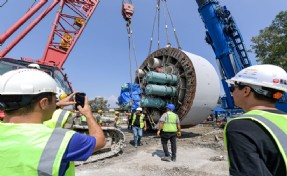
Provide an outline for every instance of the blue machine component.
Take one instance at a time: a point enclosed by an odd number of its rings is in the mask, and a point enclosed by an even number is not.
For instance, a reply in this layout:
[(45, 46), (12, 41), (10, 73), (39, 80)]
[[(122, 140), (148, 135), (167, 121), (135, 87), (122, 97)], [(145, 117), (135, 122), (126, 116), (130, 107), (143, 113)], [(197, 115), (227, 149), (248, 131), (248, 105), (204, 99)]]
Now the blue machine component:
[(121, 88), (121, 92), (119, 98), (118, 96), (118, 101), (119, 105), (120, 105), (126, 109), (132, 109), (130, 110), (135, 111), (137, 107), (141, 106), (139, 105), (141, 100), (140, 93), (141, 95), (141, 92), (140, 85), (138, 84), (125, 83)]
[(177, 82), (177, 77), (176, 75), (161, 73), (156, 72), (152, 71), (150, 72), (148, 72), (146, 76), (146, 81), (149, 83), (167, 84), (171, 85), (175, 85)]
[(243, 41), (238, 29), (230, 13), (226, 8), (219, 5), (218, 1), (214, 0), (196, 0), (199, 7), (198, 10), (201, 16), (207, 30), (206, 33), (206, 39), (207, 43), (211, 45), (214, 51), (219, 64), (220, 69), (221, 73), (223, 87), (226, 94), (226, 100), (228, 108), (232, 109), (235, 107), (234, 102), (229, 89), (228, 85), (225, 80), (234, 77), (237, 72), (242, 69), (251, 65), (244, 47)]
[(166, 101), (159, 98), (144, 97), (143, 99), (142, 97), (141, 103), (141, 107), (146, 107), (159, 108), (163, 108), (165, 107), (167, 103)]
[[(232, 97), (226, 80), (234, 77), (237, 72), (245, 68), (250, 66), (251, 64), (244, 46), (243, 40), (238, 28), (231, 14), (227, 9), (226, 6), (220, 6), (217, 0), (196, 0), (199, 8), (198, 9), (206, 28), (206, 43), (210, 44), (216, 56), (217, 62), (221, 73), (222, 83), (226, 96), (224, 100), (226, 103), (225, 109), (237, 111), (234, 102), (233, 97)], [(287, 104), (285, 100), (281, 100), (277, 106), (280, 110), (287, 111)], [(287, 95), (284, 96), (287, 97)]]
[(172, 87), (161, 85), (152, 85), (150, 84), (146, 86), (145, 91), (146, 95), (150, 95), (165, 96), (170, 96), (168, 97), (176, 96), (176, 91), (177, 93), (176, 87)]

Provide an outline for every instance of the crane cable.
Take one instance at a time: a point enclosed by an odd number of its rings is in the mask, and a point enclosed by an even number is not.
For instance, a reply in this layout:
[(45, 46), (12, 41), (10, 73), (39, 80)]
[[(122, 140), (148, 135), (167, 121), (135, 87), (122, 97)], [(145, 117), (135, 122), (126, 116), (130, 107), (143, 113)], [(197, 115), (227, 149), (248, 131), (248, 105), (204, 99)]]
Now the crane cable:
[(169, 39), (168, 30), (168, 26), (166, 16), (166, 12), (165, 7), (163, 11), (164, 16), (165, 28), (166, 32), (167, 46), (171, 46), (170, 40)]
[(153, 24), (151, 38), (150, 39), (150, 43), (148, 55), (152, 54), (151, 53), (151, 51), (153, 40), (154, 31), (155, 27), (155, 23), (157, 18), (157, 14), (159, 14), (159, 10), (160, 6), (159, 8), (160, 4), (160, 0), (157, 0), (157, 3), (155, 12)]
[(180, 45), (180, 44), (176, 31), (173, 21), (171, 17), (170, 12), (168, 8), (166, 0), (164, 0), (165, 4), (168, 14), (170, 20), (173, 30), (174, 34), (178, 47), (178, 49), (182, 49)]
[[(124, 2), (124, 0), (123, 1), (123, 5), (122, 14), (126, 22), (126, 27), (128, 35), (128, 48), (130, 68), (130, 83), (131, 83), (129, 91), (130, 91), (131, 99), (132, 99), (131, 101), (133, 101), (132, 90), (132, 84), (133, 80), (132, 75), (132, 65), (131, 50), (131, 46), (132, 44), (133, 55), (134, 53), (134, 58), (137, 70), (139, 68), (138, 65), (138, 63), (136, 55), (136, 50), (133, 33), (132, 29), (132, 25), (131, 21), (133, 13), (133, 8), (134, 8), (131, 0), (128, 1), (129, 3)], [(141, 85), (141, 83), (139, 77), (139, 72), (137, 76), (138, 77), (139, 85)], [(130, 102), (132, 103), (134, 102)]]
[(152, 32), (150, 42), (149, 50), (148, 55), (152, 54), (151, 53), (152, 45), (153, 41), (153, 37), (154, 33), (156, 20), (158, 21), (158, 39), (157, 44), (158, 42), (158, 50), (160, 47), (160, 4), (161, 6), (160, 1), (163, 1), (165, 5), (164, 7), (165, 7), (163, 12), (164, 14), (165, 26), (167, 42), (167, 46), (171, 46), (171, 45), (168, 33), (168, 28), (166, 16), (166, 12), (167, 12), (170, 22), (172, 26), (175, 38), (177, 43), (178, 49), (182, 49), (180, 45), (179, 41), (175, 28), (169, 9), (168, 10), (167, 0), (155, 0), (157, 1), (156, 6), (156, 10), (153, 23)]
[(26, 13), (30, 11), (31, 8), (35, 5), (36, 1), (37, 0), (34, 0), (33, 4), (30, 6)]
[(0, 6), (0, 7), (4, 7), (4, 6), (8, 1), (9, 0), (5, 0), (5, 2), (3, 2)]

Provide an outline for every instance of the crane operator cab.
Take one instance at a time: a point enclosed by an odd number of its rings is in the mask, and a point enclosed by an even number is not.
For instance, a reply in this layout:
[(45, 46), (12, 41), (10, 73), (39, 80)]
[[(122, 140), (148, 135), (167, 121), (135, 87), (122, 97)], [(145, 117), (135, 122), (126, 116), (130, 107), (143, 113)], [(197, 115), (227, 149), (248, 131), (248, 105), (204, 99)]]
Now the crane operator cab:
[(45, 72), (53, 77), (60, 89), (61, 88), (66, 94), (70, 94), (73, 92), (71, 87), (70, 83), (67, 78), (67, 75), (62, 72), (59, 68), (53, 66), (49, 66), (45, 65), (37, 64), (23, 60), (18, 60), (10, 58), (1, 58), (0, 61), (0, 75), (1, 75), (11, 70), (13, 70), (23, 68), (32, 68), (39, 69)]

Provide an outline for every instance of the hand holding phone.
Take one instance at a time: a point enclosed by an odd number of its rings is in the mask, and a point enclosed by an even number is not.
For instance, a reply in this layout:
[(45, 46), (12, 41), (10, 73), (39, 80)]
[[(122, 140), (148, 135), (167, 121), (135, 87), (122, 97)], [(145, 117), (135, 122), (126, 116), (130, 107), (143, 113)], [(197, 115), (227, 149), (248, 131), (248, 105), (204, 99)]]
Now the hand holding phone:
[(78, 110), (77, 106), (80, 105), (82, 107), (84, 107), (85, 102), (85, 98), (86, 94), (81, 92), (82, 93), (77, 93), (75, 94), (75, 98), (76, 104), (75, 105), (75, 109)]

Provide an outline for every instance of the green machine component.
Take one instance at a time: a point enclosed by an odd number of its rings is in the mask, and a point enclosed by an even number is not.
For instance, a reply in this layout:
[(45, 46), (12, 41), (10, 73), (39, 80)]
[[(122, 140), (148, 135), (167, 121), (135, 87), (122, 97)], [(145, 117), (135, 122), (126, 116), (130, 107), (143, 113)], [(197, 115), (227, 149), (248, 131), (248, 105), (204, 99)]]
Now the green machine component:
[(159, 98), (143, 97), (145, 98), (142, 98), (141, 102), (141, 106), (144, 107), (160, 108), (161, 108), (165, 107), (167, 103), (166, 101)]
[(177, 76), (172, 74), (158, 73), (159, 72), (150, 71), (152, 72), (148, 72), (146, 76), (146, 80), (148, 83), (152, 83), (165, 84), (173, 85), (177, 84)]
[(145, 91), (146, 94), (149, 95), (166, 96), (173, 97), (171, 96), (176, 96), (177, 89), (175, 88), (177, 87), (172, 87), (161, 85), (152, 85), (150, 84), (146, 86)]

